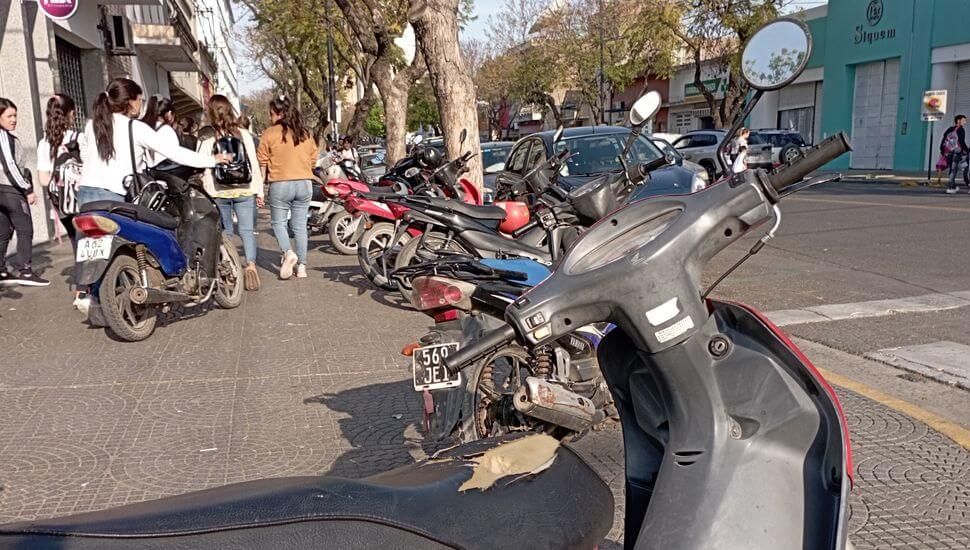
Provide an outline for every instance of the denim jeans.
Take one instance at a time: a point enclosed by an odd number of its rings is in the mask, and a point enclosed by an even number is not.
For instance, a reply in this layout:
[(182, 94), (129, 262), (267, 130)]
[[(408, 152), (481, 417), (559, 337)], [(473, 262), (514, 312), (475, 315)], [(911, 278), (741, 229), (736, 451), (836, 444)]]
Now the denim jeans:
[(960, 165), (963, 160), (963, 154), (958, 151), (956, 152), (950, 153), (948, 160), (948, 168), (949, 174), (948, 189), (956, 189), (956, 179), (959, 172)]
[(122, 195), (117, 194), (106, 189), (93, 187), (80, 186), (78, 189), (78, 205), (82, 206), (87, 203), (98, 201), (116, 201), (125, 202), (126, 198)]
[(233, 212), (235, 212), (238, 223), (238, 231), (242, 241), (246, 262), (250, 264), (256, 262), (257, 248), (254, 232), (254, 223), (255, 195), (251, 195), (234, 198), (214, 198), (220, 212), (224, 234), (228, 237), (234, 236)]
[(312, 184), (310, 180), (292, 180), (271, 183), (269, 187), (269, 203), (271, 211), (271, 224), (282, 253), (291, 250), (289, 235), (286, 227), (288, 213), (290, 217), (289, 223), (294, 236), (297, 257), (299, 263), (306, 264), (308, 243), (307, 222), (309, 205), (312, 195)]

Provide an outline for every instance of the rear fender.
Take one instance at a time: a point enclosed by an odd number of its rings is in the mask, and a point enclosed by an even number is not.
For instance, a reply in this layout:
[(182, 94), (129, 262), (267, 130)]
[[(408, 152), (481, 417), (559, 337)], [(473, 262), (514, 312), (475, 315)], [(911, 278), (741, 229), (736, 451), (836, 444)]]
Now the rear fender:
[(462, 201), (468, 203), (478, 205), (483, 205), (483, 199), (479, 190), (472, 182), (465, 178), (459, 178), (459, 186), (463, 192)]
[(102, 259), (79, 262), (75, 262), (75, 284), (78, 286), (90, 286), (100, 282), (107, 268), (119, 253), (134, 255), (134, 251), (135, 243), (132, 242), (119, 236), (114, 236), (112, 243), (110, 254), (108, 259)]

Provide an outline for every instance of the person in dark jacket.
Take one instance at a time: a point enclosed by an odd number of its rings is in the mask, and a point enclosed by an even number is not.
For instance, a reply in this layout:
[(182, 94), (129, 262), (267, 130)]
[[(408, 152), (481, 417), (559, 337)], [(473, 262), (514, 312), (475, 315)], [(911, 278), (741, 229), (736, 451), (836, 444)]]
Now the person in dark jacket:
[[(13, 134), (17, 125), (17, 106), (7, 98), (0, 98), (0, 286), (14, 284), (33, 286), (47, 286), (51, 283), (32, 272), (32, 255), (33, 225), (30, 208), (38, 199), (34, 191), (30, 173), (23, 169), (23, 149), (19, 141)], [(5, 259), (8, 246), (15, 232), (17, 236), (17, 252), (20, 265), (19, 276), (15, 276), (6, 268)]]
[(968, 117), (961, 114), (954, 117), (954, 125), (948, 128), (944, 133), (940, 146), (940, 152), (947, 159), (949, 176), (948, 186), (946, 192), (948, 194), (953, 194), (957, 193), (956, 184), (956, 179), (959, 168), (964, 156), (970, 151), (966, 143), (965, 126)]

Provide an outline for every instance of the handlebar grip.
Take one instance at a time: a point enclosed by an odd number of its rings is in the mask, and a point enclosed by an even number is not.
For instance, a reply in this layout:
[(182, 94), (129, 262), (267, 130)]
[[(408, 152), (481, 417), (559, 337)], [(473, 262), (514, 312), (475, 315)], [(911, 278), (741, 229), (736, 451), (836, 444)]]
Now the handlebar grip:
[(776, 191), (780, 191), (789, 186), (801, 181), (812, 172), (852, 149), (847, 136), (844, 132), (840, 132), (823, 141), (816, 147), (800, 158), (769, 173), (767, 177), (769, 183)]
[(509, 324), (485, 333), (481, 338), (473, 342), (467, 347), (444, 359), (444, 365), (450, 374), (455, 374), (483, 356), (512, 342), (516, 337), (515, 329)]

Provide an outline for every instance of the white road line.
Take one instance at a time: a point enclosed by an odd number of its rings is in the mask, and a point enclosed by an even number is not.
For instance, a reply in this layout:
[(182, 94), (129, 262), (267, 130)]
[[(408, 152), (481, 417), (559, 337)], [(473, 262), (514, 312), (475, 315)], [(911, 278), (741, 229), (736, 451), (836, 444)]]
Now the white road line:
[(778, 326), (886, 316), (902, 313), (911, 313), (940, 311), (970, 306), (970, 291), (960, 291), (956, 292), (932, 294), (911, 297), (842, 304), (830, 304), (797, 309), (772, 311), (767, 313), (768, 318)]
[(933, 343), (884, 349), (878, 351), (865, 354), (865, 357), (886, 363), (893, 366), (930, 377), (942, 382), (970, 390), (970, 346), (947, 341), (942, 341)]

